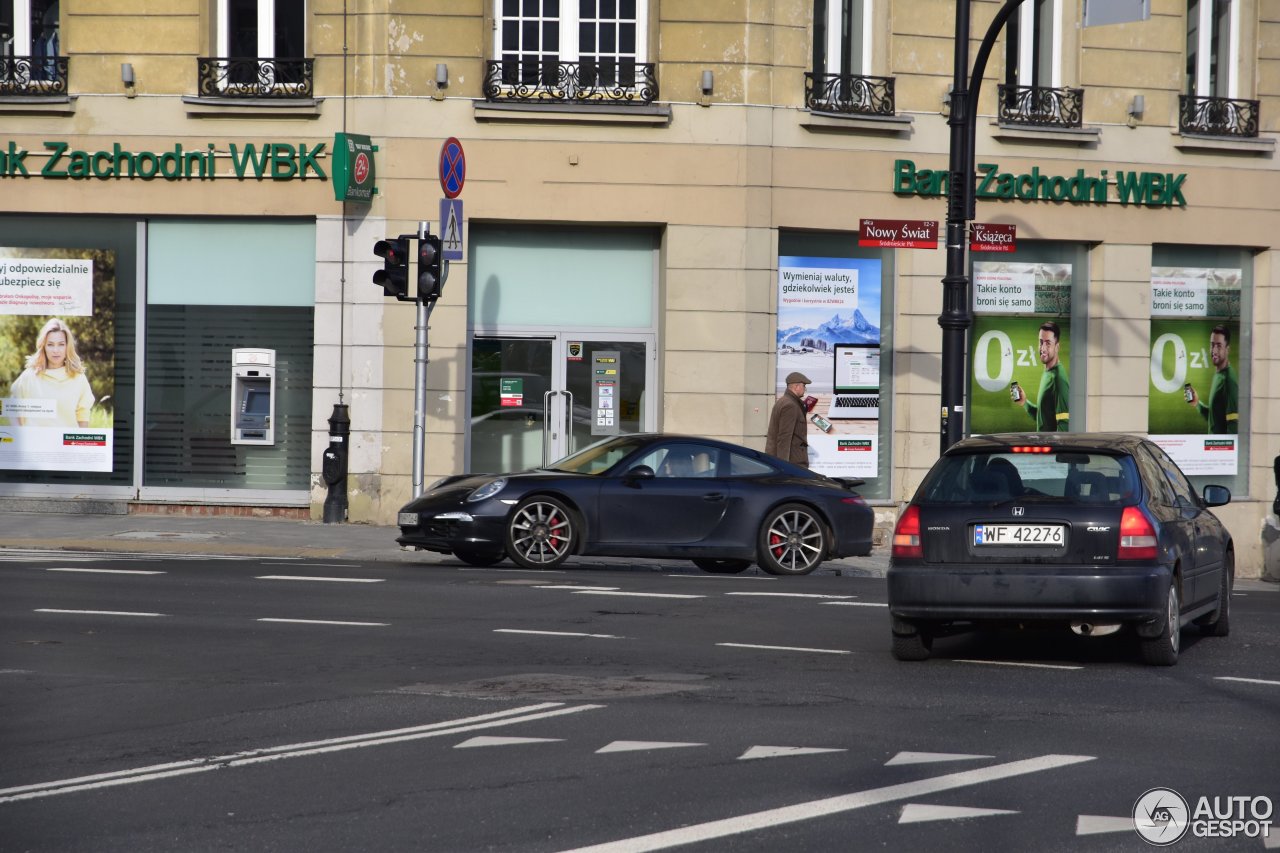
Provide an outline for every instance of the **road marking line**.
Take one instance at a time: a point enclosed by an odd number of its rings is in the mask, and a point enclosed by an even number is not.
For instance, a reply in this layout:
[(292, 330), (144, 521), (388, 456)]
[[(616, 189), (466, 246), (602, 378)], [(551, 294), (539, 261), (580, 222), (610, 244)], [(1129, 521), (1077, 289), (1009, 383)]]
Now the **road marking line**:
[(1008, 810), (909, 803), (903, 807), (898, 823), (902, 824), (946, 820), (966, 819), (975, 817), (997, 815), (1017, 814), (1020, 812)]
[(1220, 680), (1269, 685), (1280, 686), (1280, 681), (1257, 679), (1237, 677), (1216, 677), (1215, 680)]
[(123, 616), (154, 617), (159, 617), (165, 614), (153, 612), (131, 612), (96, 610), (79, 610), (67, 609), (40, 608), (33, 611), (34, 612), (66, 614), (100, 615)]
[(54, 568), (47, 568), (46, 571), (53, 572), (86, 573), (123, 574), (130, 575), (152, 575), (165, 574), (165, 571), (141, 570), (109, 569), (83, 568), (64, 567), (58, 567)]
[(493, 573), (497, 572), (518, 573), (526, 573), (533, 572), (541, 575), (550, 574), (565, 574), (566, 570), (538, 569), (508, 568), (501, 568), (457, 567), (452, 570), (463, 572), (476, 572)]
[(994, 757), (990, 755), (958, 754), (927, 752), (900, 752), (885, 764), (885, 766), (895, 766), (911, 764), (984, 759), (990, 759)]
[(533, 587), (536, 589), (547, 589), (577, 591), (615, 591), (621, 588), (615, 587), (593, 586), (567, 585), (560, 584), (554, 584), (550, 585), (540, 585)]
[(1012, 666), (1066, 670), (1079, 670), (1084, 668), (1082, 666), (1074, 665), (1058, 665), (1028, 662), (983, 660), (967, 659), (952, 659), (956, 662), (976, 664), (982, 664), (1002, 666)]
[(529, 634), (536, 635), (593, 638), (606, 638), (613, 639), (624, 638), (616, 635), (573, 632), (565, 632), (519, 629), (494, 629), (495, 633)]
[(773, 581), (777, 581), (778, 577), (759, 575), (742, 575), (695, 573), (693, 574), (667, 574), (662, 577), (669, 578), (683, 578), (720, 580)]
[(1067, 766), (1096, 759), (1091, 756), (1063, 755), (1046, 755), (985, 768), (958, 772), (937, 777), (823, 799), (611, 842), (575, 849), (564, 853), (638, 853), (665, 849), (823, 817), (900, 800), (915, 798), (958, 788)]
[(614, 741), (596, 751), (596, 754), (663, 749), (698, 747), (707, 746), (707, 743), (675, 742), (620, 741)]
[(33, 672), (29, 670), (17, 669), (0, 669), (0, 675), (21, 674), (30, 674)]
[(739, 756), (737, 760), (746, 760), (766, 758), (838, 752), (847, 752), (845, 748), (815, 748), (768, 746), (753, 746)]
[(812, 599), (850, 599), (858, 597), (851, 595), (837, 595), (779, 592), (740, 592), (728, 592), (723, 594), (733, 596), (759, 596), (782, 597)]
[(563, 742), (563, 739), (550, 738), (507, 737), (485, 736), (477, 736), (455, 745), (455, 749), (529, 744), (536, 743)]
[(268, 580), (285, 580), (308, 581), (327, 582), (350, 583), (377, 583), (384, 582), (384, 579), (374, 578), (349, 578), (314, 576), (295, 576), (273, 575), (267, 575), (263, 576), (256, 576), (255, 579)]
[(801, 647), (790, 647), (767, 645), (732, 643), (718, 643), (715, 645), (726, 647), (768, 650), (789, 651), (819, 653), (848, 655), (853, 652), (844, 650), (809, 648)]
[(1132, 817), (1121, 817), (1086, 815), (1077, 815), (1076, 835), (1089, 835), (1120, 832), (1135, 832), (1135, 825)]
[(418, 726), (246, 751), (231, 754), (163, 764), (36, 784), (0, 789), (0, 803), (16, 801), (192, 774), (271, 761), (443, 736), (576, 713), (606, 707), (592, 704), (570, 707), (558, 702), (548, 702), (466, 718)]
[(573, 594), (598, 595), (605, 595), (635, 597), (644, 597), (678, 599), (698, 599), (705, 598), (705, 595), (689, 594), (651, 593), (616, 591), (594, 590), (578, 590)]
[(825, 605), (850, 606), (873, 607), (888, 607), (887, 603), (867, 602), (835, 601), (828, 601), (826, 602), (821, 602)]
[(260, 618), (255, 621), (264, 622), (279, 623), (302, 624), (331, 625), (346, 626), (360, 626), (381, 627), (386, 626), (390, 623), (378, 622), (348, 621), (328, 620), (295, 619), (287, 618)]

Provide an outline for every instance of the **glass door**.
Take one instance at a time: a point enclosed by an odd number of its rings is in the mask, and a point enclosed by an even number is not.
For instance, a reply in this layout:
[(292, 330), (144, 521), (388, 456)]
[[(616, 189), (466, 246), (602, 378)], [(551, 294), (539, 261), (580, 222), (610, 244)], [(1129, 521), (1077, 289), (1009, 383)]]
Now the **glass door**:
[(560, 333), (546, 336), (475, 336), (471, 345), (469, 472), (500, 472), (524, 470), (545, 465), (610, 436), (654, 430), (656, 420), (646, 392), (653, 386), (656, 369), (653, 334), (615, 334), (593, 337), (584, 334)]

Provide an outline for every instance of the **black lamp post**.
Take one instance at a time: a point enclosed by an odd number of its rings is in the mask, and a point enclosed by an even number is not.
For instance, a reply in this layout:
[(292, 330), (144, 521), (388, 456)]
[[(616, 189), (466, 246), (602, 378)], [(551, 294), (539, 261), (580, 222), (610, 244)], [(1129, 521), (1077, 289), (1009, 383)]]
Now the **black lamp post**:
[(970, 0), (957, 0), (956, 12), (953, 85), (949, 121), (951, 130), (950, 139), (946, 244), (947, 260), (946, 273), (943, 279), (944, 303), (938, 322), (942, 328), (941, 451), (963, 438), (965, 422), (965, 394), (968, 366), (966, 335), (972, 324), (970, 284), (966, 261), (968, 226), (975, 214), (974, 171), (977, 99), (988, 59), (998, 34), (1022, 0), (1006, 0), (989, 27), (977, 54), (971, 80), (969, 74)]

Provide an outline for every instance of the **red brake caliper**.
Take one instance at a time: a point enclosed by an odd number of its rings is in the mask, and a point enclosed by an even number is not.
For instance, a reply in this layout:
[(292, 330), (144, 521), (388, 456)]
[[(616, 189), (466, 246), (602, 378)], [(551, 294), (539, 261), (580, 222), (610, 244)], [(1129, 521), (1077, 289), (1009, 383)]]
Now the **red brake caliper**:
[(555, 532), (555, 528), (558, 523), (558, 517), (553, 513), (548, 520), (548, 538), (553, 547), (558, 547), (561, 537)]
[(776, 558), (780, 558), (786, 549), (780, 545), (783, 541), (783, 538), (776, 533), (770, 533), (770, 543), (772, 552)]

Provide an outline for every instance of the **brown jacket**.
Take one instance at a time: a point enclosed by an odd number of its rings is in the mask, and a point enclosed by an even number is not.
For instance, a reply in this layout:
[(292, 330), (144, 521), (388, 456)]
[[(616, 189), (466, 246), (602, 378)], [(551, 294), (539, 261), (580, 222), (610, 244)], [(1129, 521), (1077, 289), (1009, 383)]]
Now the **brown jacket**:
[(771, 413), (766, 442), (765, 452), (801, 466), (808, 467), (807, 420), (807, 412), (803, 401), (788, 389), (777, 401)]

